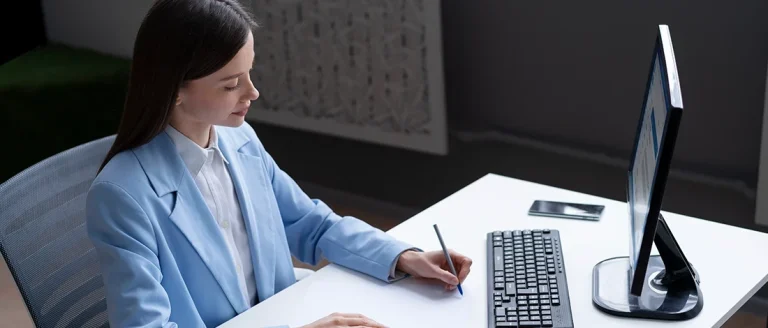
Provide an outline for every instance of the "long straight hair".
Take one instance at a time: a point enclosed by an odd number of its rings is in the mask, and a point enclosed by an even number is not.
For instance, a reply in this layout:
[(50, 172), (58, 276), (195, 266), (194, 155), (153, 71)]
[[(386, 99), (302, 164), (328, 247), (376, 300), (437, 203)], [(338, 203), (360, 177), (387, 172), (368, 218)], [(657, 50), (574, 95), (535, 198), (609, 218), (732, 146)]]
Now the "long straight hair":
[(100, 167), (99, 173), (117, 153), (146, 144), (166, 128), (180, 88), (188, 81), (212, 74), (227, 64), (245, 44), (250, 31), (256, 30), (257, 24), (247, 11), (235, 0), (156, 0), (142, 22), (135, 41), (125, 104), (114, 143)]

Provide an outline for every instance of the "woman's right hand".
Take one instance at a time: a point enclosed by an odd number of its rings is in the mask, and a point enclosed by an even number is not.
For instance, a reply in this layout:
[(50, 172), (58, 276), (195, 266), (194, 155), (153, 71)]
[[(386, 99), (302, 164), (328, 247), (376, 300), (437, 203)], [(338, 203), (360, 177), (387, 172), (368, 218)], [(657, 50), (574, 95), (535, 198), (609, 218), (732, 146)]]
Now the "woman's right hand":
[(334, 313), (307, 325), (300, 327), (301, 328), (345, 328), (349, 327), (362, 328), (387, 328), (387, 327), (375, 321), (360, 314)]

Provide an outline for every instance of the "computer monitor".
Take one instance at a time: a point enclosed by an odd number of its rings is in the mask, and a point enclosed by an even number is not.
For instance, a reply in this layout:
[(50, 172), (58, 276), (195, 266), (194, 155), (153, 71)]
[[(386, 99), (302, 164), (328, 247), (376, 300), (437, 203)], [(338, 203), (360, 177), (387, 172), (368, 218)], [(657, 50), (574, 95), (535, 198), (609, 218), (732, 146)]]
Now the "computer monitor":
[[(659, 25), (634, 142), (633, 152), (629, 163), (627, 189), (629, 228), (629, 256), (607, 259), (597, 264), (593, 271), (593, 303), (600, 309), (613, 315), (671, 320), (690, 319), (701, 311), (703, 304), (697, 273), (685, 257), (661, 214), (662, 200), (683, 110), (682, 93), (669, 28), (665, 25)], [(660, 255), (650, 255), (654, 243)]]

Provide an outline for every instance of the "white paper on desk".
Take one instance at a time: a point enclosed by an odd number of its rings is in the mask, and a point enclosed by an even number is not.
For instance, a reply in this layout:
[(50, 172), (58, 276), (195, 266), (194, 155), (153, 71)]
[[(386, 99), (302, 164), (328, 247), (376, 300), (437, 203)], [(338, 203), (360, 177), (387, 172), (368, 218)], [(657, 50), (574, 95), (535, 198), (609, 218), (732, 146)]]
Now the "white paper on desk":
[(442, 284), (435, 284), (410, 278), (389, 284), (357, 272), (335, 266), (330, 266), (297, 283), (296, 288), (290, 288), (276, 295), (236, 318), (226, 327), (257, 327), (286, 324), (294, 327), (308, 324), (335, 312), (362, 314), (389, 327), (472, 327), (483, 326), (487, 321), (485, 307), (487, 302), (483, 277), (470, 275), (462, 286), (465, 293), (463, 297), (457, 290), (445, 291)]
[(321, 317), (333, 312), (359, 313), (390, 327), (420, 327), (431, 326), (470, 327), (477, 326), (478, 322), (469, 317), (471, 304), (485, 304), (485, 290), (474, 293), (468, 293), (463, 296), (457, 291), (445, 291), (443, 285), (410, 278), (389, 284), (354, 273), (339, 275), (345, 278), (313, 284), (306, 290), (308, 295), (333, 295), (333, 301), (323, 304), (305, 304), (304, 308), (310, 308), (315, 317)]

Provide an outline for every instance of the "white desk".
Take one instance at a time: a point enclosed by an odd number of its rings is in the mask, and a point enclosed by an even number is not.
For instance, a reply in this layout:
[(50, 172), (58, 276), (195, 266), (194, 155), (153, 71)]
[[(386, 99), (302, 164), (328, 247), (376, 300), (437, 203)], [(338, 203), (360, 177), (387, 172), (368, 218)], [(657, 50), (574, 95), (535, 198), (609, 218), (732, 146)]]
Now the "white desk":
[[(312, 322), (333, 312), (361, 313), (390, 327), (487, 327), (486, 268), (486, 233), (495, 230), (547, 228), (560, 230), (572, 310), (575, 327), (719, 327), (768, 280), (768, 258), (764, 255), (768, 246), (768, 234), (761, 233), (665, 212), (664, 217), (689, 260), (700, 273), (704, 304), (702, 312), (695, 319), (679, 322), (666, 322), (621, 318), (607, 315), (596, 309), (591, 302), (592, 267), (603, 259), (618, 256), (626, 256), (628, 252), (628, 211), (625, 203), (495, 175), (487, 175), (389, 231), (391, 235), (427, 250), (441, 249), (431, 224), (438, 223), (447, 246), (471, 257), (474, 261), (471, 273), (463, 285), (464, 297), (412, 279), (388, 284), (335, 265), (328, 266), (226, 323), (225, 328), (258, 327), (285, 324), (295, 327)], [(546, 199), (605, 204), (606, 208), (601, 222), (529, 217), (526, 211), (535, 199)]]

